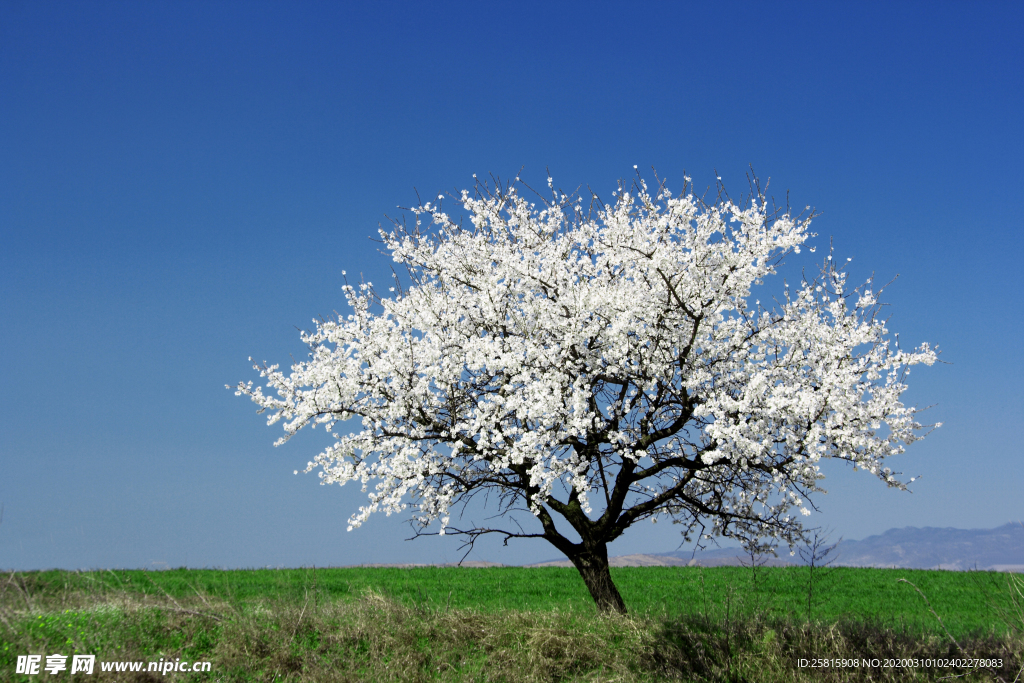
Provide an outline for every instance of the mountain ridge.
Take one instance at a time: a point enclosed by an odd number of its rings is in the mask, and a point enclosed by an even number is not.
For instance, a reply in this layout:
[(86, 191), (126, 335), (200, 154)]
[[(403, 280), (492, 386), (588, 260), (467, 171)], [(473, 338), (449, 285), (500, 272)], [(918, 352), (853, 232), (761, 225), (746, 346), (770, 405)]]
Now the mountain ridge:
[[(960, 529), (952, 527), (909, 527), (895, 528), (858, 540), (836, 540), (837, 545), (826, 561), (833, 560), (835, 566), (898, 568), (1024, 572), (1024, 523), (1011, 522), (991, 529)], [(662, 553), (639, 553), (608, 558), (611, 566), (715, 566), (749, 564), (752, 559), (740, 547), (711, 549), (703, 551), (679, 550)], [(784, 547), (776, 557), (769, 554), (758, 558), (767, 566), (797, 566), (803, 563), (798, 553), (792, 557)], [(531, 567), (550, 566), (572, 566), (568, 559), (561, 559), (526, 565)]]

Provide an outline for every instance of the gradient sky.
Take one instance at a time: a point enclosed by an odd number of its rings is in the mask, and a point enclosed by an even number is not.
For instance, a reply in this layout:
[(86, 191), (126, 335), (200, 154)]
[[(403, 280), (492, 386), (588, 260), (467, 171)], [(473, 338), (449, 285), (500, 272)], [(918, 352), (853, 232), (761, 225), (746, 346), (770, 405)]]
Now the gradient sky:
[[(295, 328), (345, 309), (341, 270), (383, 283), (391, 263), (368, 238), (399, 205), (472, 184), (472, 174), (521, 175), (543, 186), (546, 166), (564, 189), (588, 185), (606, 194), (633, 170), (654, 168), (678, 191), (685, 170), (701, 188), (721, 174), (728, 188), (744, 189), (749, 164), (782, 197), (820, 210), (814, 243), (852, 258), (852, 279), (900, 277), (883, 296), (903, 345), (939, 344), (945, 364), (914, 370), (905, 399), (945, 425), (890, 465), (920, 479), (911, 495), (888, 489), (870, 475), (831, 469), (813, 522), (853, 540), (902, 526), (994, 527), (1024, 516), (1022, 451), (1022, 208), (1024, 204), (1024, 7), (1022, 3), (534, 3), (66, 3), (0, 1), (0, 504), (0, 568), (260, 567), (458, 560), (456, 538), (411, 540), (403, 519), (381, 517), (348, 534), (345, 521), (364, 499), (357, 487), (321, 487), (315, 474), (293, 476), (320, 449), (323, 433), (301, 434), (282, 448), (271, 445), (282, 433), (223, 385), (256, 378), (247, 357), (285, 365), (306, 355)], [(517, 564), (559, 557), (553, 547), (537, 540), (481, 544), (470, 558)], [(611, 554), (675, 550), (679, 528), (644, 524), (611, 545)]]

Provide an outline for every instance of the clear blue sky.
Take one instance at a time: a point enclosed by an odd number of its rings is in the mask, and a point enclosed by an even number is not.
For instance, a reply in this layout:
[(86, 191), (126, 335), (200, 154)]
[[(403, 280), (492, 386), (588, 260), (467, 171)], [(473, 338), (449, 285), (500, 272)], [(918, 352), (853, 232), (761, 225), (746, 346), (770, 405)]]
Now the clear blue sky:
[[(407, 3), (1, 2), (0, 7), (0, 498), (0, 568), (294, 566), (459, 559), (454, 539), (403, 540), (410, 534), (401, 519), (381, 517), (348, 534), (345, 520), (364, 498), (356, 487), (321, 487), (315, 475), (292, 476), (320, 449), (322, 433), (304, 434), (279, 449), (271, 444), (282, 433), (223, 385), (256, 378), (247, 356), (284, 364), (305, 356), (295, 328), (344, 308), (342, 269), (383, 283), (391, 263), (368, 238), (395, 206), (472, 183), (472, 174), (516, 174), (543, 185), (545, 166), (565, 189), (587, 184), (607, 194), (617, 180), (653, 166), (678, 190), (685, 169), (700, 186), (713, 183), (715, 168), (730, 188), (743, 189), (748, 163), (797, 206), (816, 206), (819, 247), (832, 237), (839, 257), (853, 257), (854, 279), (901, 277), (886, 293), (892, 325), (904, 344), (938, 343), (948, 364), (914, 370), (907, 398), (946, 425), (891, 464), (908, 475), (923, 475), (910, 495), (887, 489), (865, 473), (836, 473), (813, 521), (854, 539), (902, 526), (993, 527), (1024, 516), (1022, 460), (1022, 207), (1024, 203), (1024, 4), (1019, 2), (825, 3)], [(663, 524), (639, 527), (611, 546), (612, 554), (675, 550), (678, 528)], [(484, 544), (472, 558), (519, 564), (558, 556), (543, 541), (519, 541), (506, 550)]]

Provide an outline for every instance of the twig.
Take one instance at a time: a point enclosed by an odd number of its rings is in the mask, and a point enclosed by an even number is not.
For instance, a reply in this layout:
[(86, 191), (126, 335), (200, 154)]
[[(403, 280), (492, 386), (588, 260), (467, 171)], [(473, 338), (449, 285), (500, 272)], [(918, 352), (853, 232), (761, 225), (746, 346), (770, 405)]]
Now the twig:
[(12, 569), (11, 577), (8, 581), (10, 584), (13, 580), (13, 584), (18, 591), (22, 594), (24, 599), (26, 603), (27, 609), (31, 612), (33, 609), (27, 590), (23, 589), (15, 579), (15, 573)]
[[(13, 580), (15, 573), (13, 569), (10, 576), (8, 580), (4, 585), (3, 590), (0, 594), (0, 598), (1, 597), (6, 594), (7, 589), (10, 584)], [(4, 615), (4, 610), (1, 604), (0, 606), (0, 617), (3, 621), (9, 628), (13, 628)]]
[(206, 613), (185, 608), (180, 605), (165, 589), (154, 582), (148, 576), (144, 577), (155, 587), (160, 589), (175, 605), (177, 608), (175, 611), (182, 613), (211, 618), (217, 621), (222, 621), (223, 617), (212, 613)]
[(950, 639), (962, 653), (967, 654), (962, 647), (950, 633), (937, 613), (931, 608), (929, 600), (926, 596), (915, 584), (904, 578), (900, 578), (897, 582), (901, 582), (906, 583), (914, 588), (921, 596), (925, 602), (926, 606), (940, 624), (943, 630)]
[(119, 577), (110, 569), (105, 570), (112, 575), (118, 583), (122, 585), (122, 592), (123, 590), (123, 583)]
[[(197, 588), (191, 584), (189, 586), (196, 594), (200, 599), (211, 611), (215, 609), (207, 600), (203, 594), (199, 592)], [(232, 605), (228, 602), (228, 607), (232, 609), (237, 615), (239, 613), (237, 609)]]
[(15, 570), (12, 570), (9, 578), (6, 584), (5, 584), (2, 592), (0, 592), (0, 598), (6, 593), (7, 588), (13, 580), (15, 575)]
[[(949, 638), (966, 657), (968, 655), (963, 648), (950, 633), (939, 616), (931, 606), (929, 601), (925, 594), (914, 584), (905, 578), (901, 578), (896, 581), (906, 583), (915, 589), (923, 599), (928, 609), (937, 620), (945, 633)], [(961, 678), (967, 675), (967, 673), (962, 674), (952, 674), (936, 680), (947, 680)]]
[(698, 574), (703, 605), (703, 614), (706, 628), (710, 630), (710, 622), (707, 607), (707, 598), (705, 588), (703, 572), (703, 567), (698, 564)]
[(308, 588), (305, 593), (305, 599), (304, 604), (290, 638), (291, 641), (294, 641), (295, 636), (300, 625), (309, 600)]

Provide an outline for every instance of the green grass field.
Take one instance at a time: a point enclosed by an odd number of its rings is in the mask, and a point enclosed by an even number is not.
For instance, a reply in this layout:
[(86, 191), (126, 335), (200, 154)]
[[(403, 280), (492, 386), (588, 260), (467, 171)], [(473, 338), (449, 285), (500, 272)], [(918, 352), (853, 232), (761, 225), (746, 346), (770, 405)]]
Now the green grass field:
[[(594, 605), (575, 568), (485, 568), (419, 567), (415, 568), (358, 568), (300, 569), (127, 571), (72, 573), (60, 571), (38, 572), (21, 575), (32, 590), (48, 596), (71, 590), (105, 593), (122, 591), (186, 599), (201, 595), (252, 605), (269, 600), (301, 602), (311, 590), (322, 600), (350, 600), (361, 597), (368, 589), (406, 605), (468, 609), (486, 612), (507, 610), (591, 612)], [(914, 588), (898, 579), (905, 579), (919, 587), (953, 635), (1005, 630), (1007, 626), (992, 609), (992, 604), (1006, 589), (1007, 575), (990, 572), (957, 572), (836, 567), (831, 573), (820, 572), (812, 596), (811, 619), (833, 620), (840, 618), (883, 619), (906, 625), (912, 630), (937, 632), (942, 628)], [(777, 617), (807, 618), (808, 569), (804, 568), (759, 568), (755, 586), (750, 569), (739, 567), (629, 567), (612, 569), (613, 577), (631, 611), (660, 617), (702, 613), (706, 609), (719, 610), (730, 600), (742, 614), (759, 609)]]
[[(720, 568), (672, 567), (614, 568), (612, 574), (631, 612), (627, 617), (599, 617), (577, 572), (569, 568), (386, 568), (44, 572), (11, 573), (0, 580), (0, 680), (31, 681), (41, 678), (14, 673), (18, 654), (95, 654), (98, 660), (211, 660), (211, 674), (168, 673), (173, 680), (275, 681), (280, 680), (350, 681), (463, 680), (482, 681), (655, 680), (934, 680), (948, 674), (968, 674), (970, 680), (1013, 680), (1020, 667), (1024, 641), (1020, 578), (996, 573), (837, 568), (816, 574), (809, 605), (807, 568)], [(962, 657), (966, 655), (1001, 660), (1001, 665), (955, 671), (933, 666), (812, 670), (798, 666), (799, 658), (895, 658)], [(166, 680), (157, 674), (99, 672), (73, 680)]]

